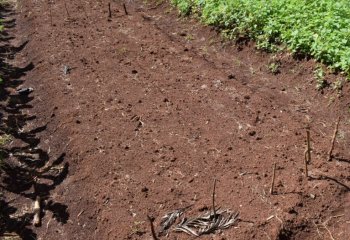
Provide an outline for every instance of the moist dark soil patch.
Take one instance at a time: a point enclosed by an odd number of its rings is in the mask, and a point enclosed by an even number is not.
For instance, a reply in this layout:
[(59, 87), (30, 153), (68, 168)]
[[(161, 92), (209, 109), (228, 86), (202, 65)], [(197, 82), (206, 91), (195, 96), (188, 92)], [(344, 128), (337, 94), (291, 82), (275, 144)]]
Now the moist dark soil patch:
[[(25, 225), (12, 230), (27, 238), (56, 239), (152, 239), (147, 214), (155, 219), (156, 232), (162, 215), (179, 208), (193, 205), (187, 214), (192, 215), (211, 207), (212, 180), (217, 179), (216, 202), (218, 206), (240, 212), (240, 222), (223, 232), (200, 237), (204, 239), (319, 239), (321, 235), (341, 239), (350, 239), (349, 149), (350, 135), (348, 83), (340, 92), (327, 87), (322, 94), (316, 90), (313, 71), (316, 65), (312, 60), (297, 61), (287, 54), (279, 56), (280, 72), (274, 75), (268, 68), (272, 55), (256, 51), (252, 42), (242, 47), (225, 40), (214, 30), (190, 18), (180, 18), (168, 3), (144, 3), (140, 1), (126, 2), (127, 16), (122, 3), (111, 2), (109, 11), (109, 1), (22, 1), (17, 4), (14, 29), (7, 37), (15, 36), (10, 45), (16, 47), (28, 41), (10, 62), (17, 67), (34, 66), (24, 75), (12, 77), (13, 89), (21, 85), (35, 88), (27, 102), (17, 112), (23, 119), (36, 118), (24, 122), (17, 131), (32, 134), (25, 137), (15, 131), (12, 145), (24, 149), (38, 149), (44, 162), (65, 166), (64, 174), (58, 179), (40, 179), (39, 184), (44, 185), (40, 191), (43, 197), (42, 226), (37, 228), (31, 226), (31, 214), (26, 218)], [(32, 208), (34, 187), (19, 183), (20, 191), (3, 190), (5, 198), (21, 215)], [(304, 176), (304, 153), (307, 127), (311, 130), (312, 158), (309, 167), (309, 181)], [(341, 121), (332, 161), (327, 162), (327, 155), (338, 115)], [(269, 194), (273, 163), (277, 163), (275, 194)], [(187, 234), (170, 232), (170, 239), (189, 239)], [(337, 75), (328, 75), (327, 80), (331, 83), (337, 79)], [(14, 211), (8, 214), (15, 220)], [(325, 222), (329, 232), (321, 226)]]

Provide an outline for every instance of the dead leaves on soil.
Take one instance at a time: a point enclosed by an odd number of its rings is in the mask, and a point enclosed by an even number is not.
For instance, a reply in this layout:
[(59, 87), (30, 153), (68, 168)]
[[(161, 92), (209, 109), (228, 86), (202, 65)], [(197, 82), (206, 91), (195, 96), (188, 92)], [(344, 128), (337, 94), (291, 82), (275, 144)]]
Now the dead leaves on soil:
[[(172, 231), (179, 232), (183, 232), (197, 237), (202, 235), (214, 233), (218, 231), (224, 230), (232, 226), (237, 222), (239, 213), (237, 212), (232, 212), (228, 210), (222, 210), (218, 209), (215, 214), (211, 211), (193, 218), (188, 218), (184, 217), (179, 223), (172, 228)], [(189, 207), (181, 208), (167, 214), (163, 217), (160, 223), (161, 227), (160, 234), (168, 234), (170, 229), (173, 225)]]

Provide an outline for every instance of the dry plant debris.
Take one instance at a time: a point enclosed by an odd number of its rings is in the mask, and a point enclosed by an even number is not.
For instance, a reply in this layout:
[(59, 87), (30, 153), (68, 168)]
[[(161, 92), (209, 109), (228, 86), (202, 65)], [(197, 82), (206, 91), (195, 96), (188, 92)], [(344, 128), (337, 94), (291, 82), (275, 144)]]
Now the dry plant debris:
[(159, 232), (163, 233), (171, 227), (176, 221), (190, 206), (187, 207), (178, 209), (167, 214), (163, 217), (160, 224), (161, 224), (161, 231)]
[[(232, 212), (228, 210), (222, 210), (218, 209), (215, 213), (212, 211), (207, 212), (204, 214), (197, 217), (187, 219), (185, 216), (173, 229), (173, 231), (178, 232), (184, 232), (190, 235), (197, 236), (197, 237), (206, 234), (214, 233), (217, 231), (226, 229), (232, 226), (237, 222), (239, 213), (237, 212)], [(177, 210), (164, 216), (163, 219), (166, 219), (168, 221), (162, 221), (161, 224), (162, 229), (168, 229), (174, 224), (176, 220), (183, 212), (181, 213)]]

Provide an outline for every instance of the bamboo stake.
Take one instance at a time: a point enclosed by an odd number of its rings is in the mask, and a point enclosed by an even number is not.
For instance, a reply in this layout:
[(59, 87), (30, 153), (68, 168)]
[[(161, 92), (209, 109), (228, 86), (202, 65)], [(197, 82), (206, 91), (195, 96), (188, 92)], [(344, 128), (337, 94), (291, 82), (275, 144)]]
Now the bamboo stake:
[(50, 19), (51, 26), (53, 26), (53, 22), (52, 11), (51, 0), (48, 0), (49, 7)]
[(311, 162), (311, 149), (310, 136), (310, 132), (311, 131), (307, 130), (307, 158), (308, 156), (307, 161), (307, 163), (310, 164)]
[(67, 7), (66, 1), (64, 1), (64, 5), (68, 18), (69, 19), (70, 19), (70, 15)]
[(112, 3), (108, 3), (108, 11), (109, 13), (108, 18), (111, 19), (112, 17), (111, 4)]
[(213, 191), (212, 198), (212, 204), (214, 219), (216, 219), (216, 215), (215, 202), (215, 197), (216, 183), (216, 181), (218, 180), (214, 179)]
[(306, 148), (304, 155), (304, 161), (305, 175), (307, 179), (308, 177), (308, 162), (307, 157), (308, 159), (307, 154), (308, 150)]
[(273, 173), (271, 185), (270, 192), (271, 195), (274, 194), (274, 190), (275, 178), (276, 167), (276, 163), (274, 163), (273, 166)]
[(128, 15), (128, 11), (127, 11), (125, 3), (123, 3), (123, 7), (124, 9), (125, 15)]
[(331, 147), (328, 153), (328, 161), (331, 161), (332, 159), (332, 154), (334, 147), (335, 142), (338, 131), (338, 129), (340, 121), (340, 117), (339, 116), (335, 127), (335, 128), (331, 143)]

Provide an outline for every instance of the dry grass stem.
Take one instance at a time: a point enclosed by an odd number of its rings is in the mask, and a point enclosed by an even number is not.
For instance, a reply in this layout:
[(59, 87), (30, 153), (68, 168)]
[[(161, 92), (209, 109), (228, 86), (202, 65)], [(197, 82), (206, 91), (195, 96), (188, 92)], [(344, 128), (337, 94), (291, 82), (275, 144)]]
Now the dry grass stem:
[(216, 181), (218, 180), (214, 179), (213, 191), (212, 198), (212, 206), (214, 218), (216, 217), (215, 201), (215, 195), (216, 185)]
[(270, 192), (271, 195), (274, 194), (274, 190), (275, 178), (276, 167), (276, 163), (274, 163), (273, 166), (273, 173), (271, 185)]
[(305, 175), (307, 179), (308, 177), (308, 162), (307, 157), (308, 159), (307, 155), (307, 151), (308, 152), (306, 148), (304, 156), (304, 165)]
[(311, 131), (307, 130), (307, 158), (308, 156), (307, 163), (310, 164), (311, 162), (311, 149), (310, 136), (310, 132)]
[(335, 218), (339, 218), (344, 216), (344, 214), (339, 215), (333, 216), (330, 217), (322, 223), (320, 224), (316, 224), (314, 220), (313, 223), (315, 225), (316, 229), (317, 232), (320, 237), (322, 237), (322, 235), (320, 231), (319, 227), (321, 227), (327, 231), (331, 240), (336, 240), (333, 236), (331, 231), (330, 231), (328, 227), (328, 223), (331, 219)]
[(67, 7), (66, 1), (64, 1), (64, 5), (68, 19), (70, 19), (70, 15)]
[(335, 127), (335, 128), (332, 139), (331, 144), (330, 151), (329, 149), (328, 156), (328, 161), (331, 161), (332, 157), (332, 153), (333, 151), (336, 138), (338, 131), (340, 121), (340, 117), (339, 116)]
[(128, 13), (125, 3), (123, 3), (123, 7), (124, 9), (125, 15), (128, 15)]
[(109, 1), (108, 6), (108, 18), (111, 19), (112, 17), (111, 4)]

